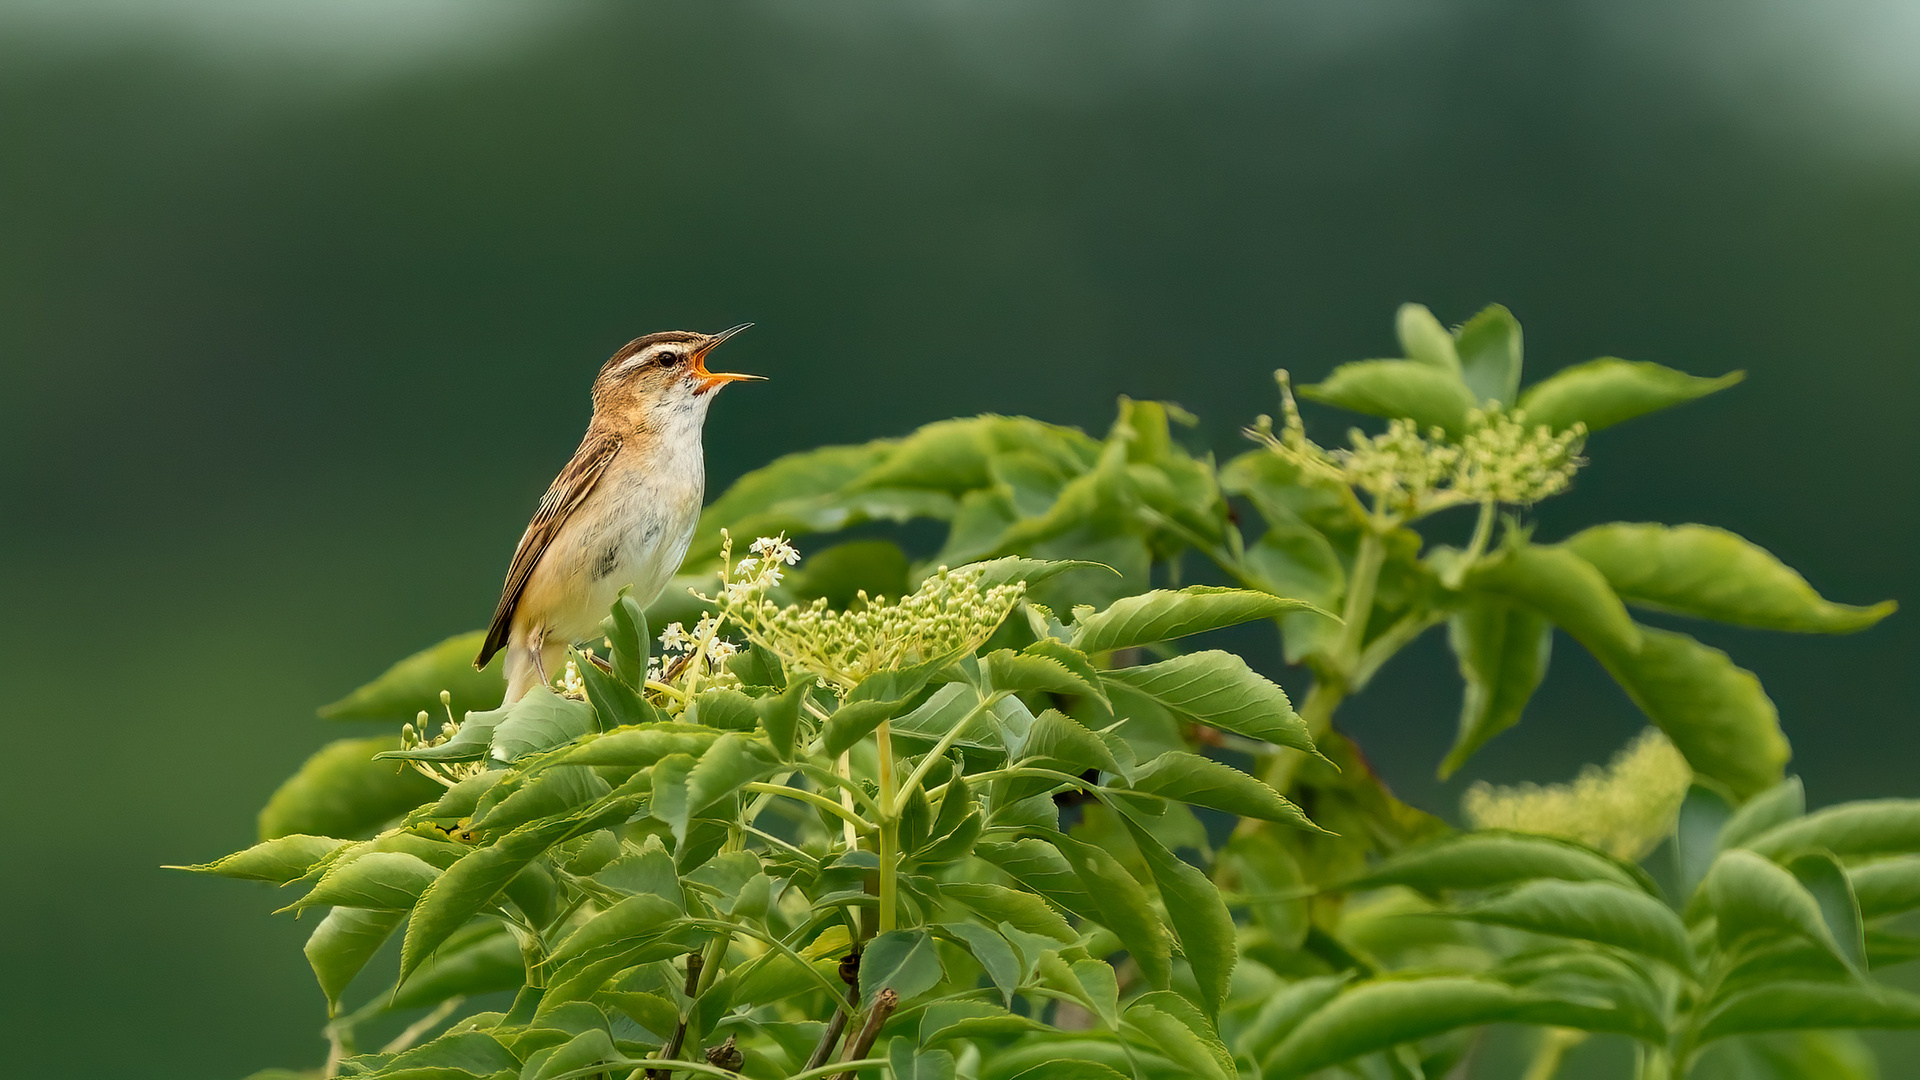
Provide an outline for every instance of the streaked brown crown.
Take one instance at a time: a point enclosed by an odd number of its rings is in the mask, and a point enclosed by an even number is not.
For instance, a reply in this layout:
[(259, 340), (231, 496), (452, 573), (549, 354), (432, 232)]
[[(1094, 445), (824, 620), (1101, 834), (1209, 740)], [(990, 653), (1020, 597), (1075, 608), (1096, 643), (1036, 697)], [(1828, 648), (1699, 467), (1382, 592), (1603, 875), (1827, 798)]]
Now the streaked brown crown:
[(689, 343), (704, 341), (708, 335), (689, 331), (674, 330), (653, 333), (633, 339), (614, 353), (601, 370), (602, 377), (622, 362), (642, 352), (653, 345), (670, 342)]

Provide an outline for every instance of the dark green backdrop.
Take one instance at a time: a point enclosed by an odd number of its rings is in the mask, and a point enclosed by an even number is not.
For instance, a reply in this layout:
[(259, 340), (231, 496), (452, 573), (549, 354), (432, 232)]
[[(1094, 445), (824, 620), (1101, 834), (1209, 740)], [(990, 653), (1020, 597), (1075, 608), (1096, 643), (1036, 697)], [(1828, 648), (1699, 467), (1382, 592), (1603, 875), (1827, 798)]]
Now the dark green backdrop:
[[(297, 950), (305, 933), (259, 889), (158, 871), (249, 843), (254, 812), (280, 778), (330, 736), (311, 711), (409, 650), (483, 622), (523, 519), (584, 425), (587, 381), (613, 347), (642, 331), (757, 321), (725, 361), (774, 380), (726, 392), (708, 430), (714, 487), (785, 450), (901, 432), (935, 418), (994, 409), (1103, 429), (1117, 393), (1177, 399), (1205, 419), (1196, 439), (1229, 453), (1239, 425), (1273, 406), (1272, 367), (1315, 378), (1337, 361), (1388, 352), (1394, 305), (1417, 298), (1452, 322), (1497, 299), (1524, 320), (1532, 376), (1603, 352), (1752, 379), (1719, 399), (1602, 435), (1575, 493), (1544, 508), (1546, 538), (1598, 518), (1696, 520), (1733, 528), (1777, 551), (1837, 600), (1916, 599), (1916, 340), (1920, 340), (1920, 119), (1910, 10), (1865, 0), (1802, 16), (1788, 5), (1516, 4), (767, 3), (578, 5), (137, 3), (0, 5), (0, 648), (7, 678), (0, 713), (0, 1019), (10, 1076), (235, 1077), (266, 1064), (316, 1061), (321, 1002)], [(1772, 689), (1814, 800), (1918, 793), (1914, 615), (1853, 640), (1709, 633)], [(1621, 696), (1568, 649), (1529, 718), (1449, 786), (1431, 779), (1456, 708), (1450, 663), (1435, 638), (1343, 716), (1405, 796), (1447, 814), (1467, 779), (1561, 778), (1620, 744), (1639, 724)]]

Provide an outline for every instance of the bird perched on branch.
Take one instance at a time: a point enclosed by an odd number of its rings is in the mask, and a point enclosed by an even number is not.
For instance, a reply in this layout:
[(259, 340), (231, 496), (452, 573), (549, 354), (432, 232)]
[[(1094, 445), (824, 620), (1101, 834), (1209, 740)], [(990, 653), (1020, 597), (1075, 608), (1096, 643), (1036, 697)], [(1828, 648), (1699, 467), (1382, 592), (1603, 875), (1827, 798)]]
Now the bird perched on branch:
[(744, 324), (714, 335), (671, 330), (639, 337), (618, 350), (603, 367), (592, 386), (593, 415), (582, 444), (546, 492), (517, 547), (476, 668), (505, 647), (506, 702), (519, 701), (533, 686), (547, 683), (570, 644), (591, 637), (623, 587), (644, 606), (656, 598), (678, 568), (688, 548), (704, 497), (703, 425), (715, 392), (726, 383), (760, 376), (709, 372), (705, 360), (714, 347), (752, 324)]

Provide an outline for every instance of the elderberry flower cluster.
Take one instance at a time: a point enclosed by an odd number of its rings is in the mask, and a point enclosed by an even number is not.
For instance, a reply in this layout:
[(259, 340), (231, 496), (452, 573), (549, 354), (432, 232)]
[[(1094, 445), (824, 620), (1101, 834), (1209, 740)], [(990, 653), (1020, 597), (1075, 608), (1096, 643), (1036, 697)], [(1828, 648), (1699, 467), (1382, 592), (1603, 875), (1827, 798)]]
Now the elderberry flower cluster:
[(731, 563), (731, 537), (723, 540), (723, 583), (718, 604), (748, 639), (777, 654), (787, 666), (817, 676), (842, 695), (876, 673), (939, 658), (970, 653), (984, 643), (1025, 594), (1024, 582), (980, 588), (980, 567), (940, 568), (913, 593), (894, 601), (860, 591), (848, 611), (832, 610), (824, 597), (807, 604), (782, 605), (767, 597), (767, 591), (781, 580), (781, 567), (796, 565), (800, 555), (784, 537), (758, 538), (752, 546), (754, 556)]
[(668, 624), (659, 636), (660, 653), (649, 659), (647, 677), (648, 682), (663, 684), (686, 681), (685, 676), (689, 670), (698, 672), (699, 680), (706, 688), (720, 688), (738, 685), (738, 680), (727, 667), (727, 662), (739, 652), (738, 646), (718, 636), (724, 619), (710, 613), (702, 616), (690, 632), (679, 621)]
[(1690, 766), (1665, 735), (1650, 727), (1615, 755), (1605, 768), (1589, 765), (1570, 783), (1541, 786), (1530, 783), (1496, 788), (1484, 782), (1474, 784), (1464, 796), (1462, 805), (1466, 818), (1475, 828), (1497, 828), (1571, 838), (1633, 862), (1646, 856), (1670, 833), (1693, 776)]
[(1373, 437), (1350, 429), (1348, 448), (1327, 450), (1307, 439), (1285, 370), (1277, 373), (1282, 395), (1283, 421), (1277, 433), (1271, 417), (1261, 416), (1246, 433), (1312, 478), (1358, 489), (1371, 496), (1377, 513), (1404, 521), (1467, 502), (1529, 505), (1566, 490), (1575, 472), (1586, 463), (1577, 454), (1587, 431), (1582, 423), (1556, 433), (1547, 425), (1528, 426), (1524, 410), (1470, 410), (1465, 432), (1456, 443), (1438, 426), (1423, 433), (1412, 419), (1391, 420), (1385, 432)]
[[(431, 715), (422, 709), (413, 723), (402, 723), (399, 749), (405, 751), (442, 745), (458, 734), (462, 724), (452, 716), (450, 692), (443, 690), (440, 694), (440, 700), (447, 717), (436, 736), (427, 734), (431, 724)], [(440, 784), (450, 787), (459, 782), (486, 771), (486, 762), (438, 762), (413, 760), (407, 762), (417, 771)]]

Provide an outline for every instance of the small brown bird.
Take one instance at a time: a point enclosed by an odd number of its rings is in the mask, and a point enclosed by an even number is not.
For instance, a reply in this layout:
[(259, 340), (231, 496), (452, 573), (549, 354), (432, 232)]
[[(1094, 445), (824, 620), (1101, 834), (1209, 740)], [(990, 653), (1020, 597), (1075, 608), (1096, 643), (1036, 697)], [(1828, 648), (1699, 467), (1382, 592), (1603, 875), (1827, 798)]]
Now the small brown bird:
[(581, 445), (543, 497), (516, 550), (476, 668), (506, 647), (507, 702), (514, 702), (551, 677), (569, 645), (591, 637), (623, 587), (643, 605), (655, 600), (685, 557), (702, 504), (704, 491), (703, 425), (715, 391), (726, 383), (760, 376), (708, 372), (705, 359), (714, 347), (752, 324), (744, 324), (714, 335), (682, 331), (655, 332), (627, 343), (603, 366), (592, 387), (593, 416)]

